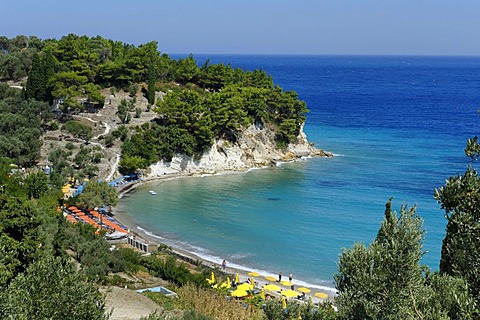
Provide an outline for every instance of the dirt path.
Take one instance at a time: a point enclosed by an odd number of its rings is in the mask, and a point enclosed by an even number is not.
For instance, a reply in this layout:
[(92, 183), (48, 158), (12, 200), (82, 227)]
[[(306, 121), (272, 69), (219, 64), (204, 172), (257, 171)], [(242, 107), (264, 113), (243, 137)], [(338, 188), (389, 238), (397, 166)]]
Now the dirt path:
[(145, 296), (132, 290), (116, 287), (111, 287), (107, 289), (102, 289), (100, 290), (106, 294), (106, 311), (108, 312), (113, 311), (109, 320), (138, 320), (142, 317), (146, 317), (151, 313), (157, 310), (161, 312), (161, 307)]
[(112, 165), (112, 166), (111, 170), (109, 174), (105, 180), (108, 181), (110, 181), (113, 177), (117, 169), (118, 165), (120, 161), (120, 154), (118, 154), (117, 153), (116, 158), (115, 162)]

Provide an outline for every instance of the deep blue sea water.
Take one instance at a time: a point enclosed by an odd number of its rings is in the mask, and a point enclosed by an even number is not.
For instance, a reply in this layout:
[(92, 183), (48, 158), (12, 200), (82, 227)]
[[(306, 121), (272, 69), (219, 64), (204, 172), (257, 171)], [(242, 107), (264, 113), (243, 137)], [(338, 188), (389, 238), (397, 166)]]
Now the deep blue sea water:
[[(313, 285), (332, 287), (339, 253), (357, 241), (368, 243), (374, 239), (383, 216), (385, 203), (392, 196), (394, 208), (398, 211), (403, 204), (416, 205), (418, 214), (423, 218), (426, 231), (423, 263), (437, 270), (446, 222), (442, 211), (433, 198), (433, 190), (442, 185), (449, 176), (463, 173), (468, 163), (463, 151), (466, 139), (478, 133), (480, 128), (480, 116), (476, 113), (480, 106), (480, 57), (270, 56), (204, 55), (195, 57), (200, 63), (209, 58), (211, 63), (226, 63), (249, 70), (264, 69), (284, 90), (295, 90), (310, 110), (305, 128), (308, 138), (320, 148), (333, 152), (336, 156), (330, 159), (318, 158), (240, 174), (180, 179), (142, 187), (122, 201), (120, 208), (126, 211), (122, 217), (130, 223), (154, 234), (170, 245), (179, 246), (218, 263), (225, 258), (231, 266), (268, 273), (294, 273), (294, 278)], [(156, 190), (157, 196), (150, 195), (147, 190)]]

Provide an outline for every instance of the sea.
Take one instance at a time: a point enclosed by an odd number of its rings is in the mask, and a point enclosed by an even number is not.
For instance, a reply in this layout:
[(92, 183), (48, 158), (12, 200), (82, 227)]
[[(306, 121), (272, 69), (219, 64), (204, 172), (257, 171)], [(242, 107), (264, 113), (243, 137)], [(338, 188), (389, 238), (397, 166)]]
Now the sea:
[(333, 153), (334, 158), (311, 158), (292, 163), (279, 164), (275, 167), (251, 170), (247, 173), (184, 178), (144, 185), (122, 199), (119, 206), (124, 220), (138, 232), (145, 232), (159, 241), (190, 252), (207, 261), (219, 263), (225, 258), (228, 266), (275, 275), (280, 272), (285, 275), (292, 273), (296, 284), (333, 290), (339, 256), (356, 242), (368, 244), (374, 240), (384, 215), (385, 203), (392, 197), (394, 211), (398, 212), (402, 206), (415, 206), (417, 214), (423, 219), (425, 234), (422, 263), (434, 270), (438, 270), (446, 224), (444, 213), (433, 197), (435, 188), (441, 187), (449, 177), (463, 174), (470, 163), (464, 152), (467, 139), (480, 132), (480, 57), (376, 56), (212, 55), (196, 55), (197, 62), (223, 63), (248, 70), (261, 69), (273, 77), (274, 82), (285, 90), (295, 90), (309, 109), (305, 129), (308, 139), (317, 147)]

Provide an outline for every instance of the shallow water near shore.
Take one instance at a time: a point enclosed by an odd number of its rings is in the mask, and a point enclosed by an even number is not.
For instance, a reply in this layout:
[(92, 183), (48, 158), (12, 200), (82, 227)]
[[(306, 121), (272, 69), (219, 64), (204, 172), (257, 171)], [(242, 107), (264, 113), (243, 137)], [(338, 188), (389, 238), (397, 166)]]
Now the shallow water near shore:
[[(332, 287), (337, 259), (343, 247), (348, 248), (356, 241), (368, 243), (373, 240), (383, 217), (385, 202), (392, 196), (394, 209), (398, 211), (402, 204), (417, 205), (417, 212), (425, 220), (424, 225), (427, 232), (424, 247), (427, 252), (422, 261), (433, 269), (438, 269), (441, 245), (446, 223), (441, 210), (433, 198), (433, 189), (441, 186), (449, 176), (463, 173), (468, 162), (463, 153), (466, 139), (478, 133), (480, 118), (476, 113), (480, 100), (480, 58), (408, 57), (218, 56), (197, 56), (199, 62), (209, 58), (212, 63), (221, 62), (248, 69), (263, 68), (286, 90), (296, 90), (311, 111), (305, 128), (308, 138), (318, 147), (335, 153), (335, 158), (316, 158), (238, 174), (185, 178), (143, 185), (123, 199), (119, 206), (122, 221), (146, 231), (163, 243), (189, 251), (204, 259), (219, 263), (225, 258), (230, 266), (265, 273), (293, 273), (297, 284)], [(148, 190), (154, 190), (158, 195), (152, 196)]]

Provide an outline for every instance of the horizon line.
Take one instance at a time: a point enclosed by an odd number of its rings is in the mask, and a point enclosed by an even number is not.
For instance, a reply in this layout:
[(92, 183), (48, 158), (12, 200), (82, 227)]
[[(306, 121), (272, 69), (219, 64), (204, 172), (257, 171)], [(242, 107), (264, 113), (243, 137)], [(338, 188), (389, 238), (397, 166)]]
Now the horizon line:
[(209, 55), (213, 56), (215, 55), (219, 56), (223, 55), (236, 56), (312, 56), (335, 57), (339, 56), (350, 57), (436, 57), (440, 58), (442, 57), (447, 58), (447, 57), (470, 58), (480, 58), (480, 54), (380, 54), (344, 53), (227, 53), (219, 53), (197, 52), (193, 53), (181, 52), (168, 53), (163, 51), (158, 51), (169, 55), (186, 55), (184, 56), (193, 55), (193, 56), (200, 55)]

